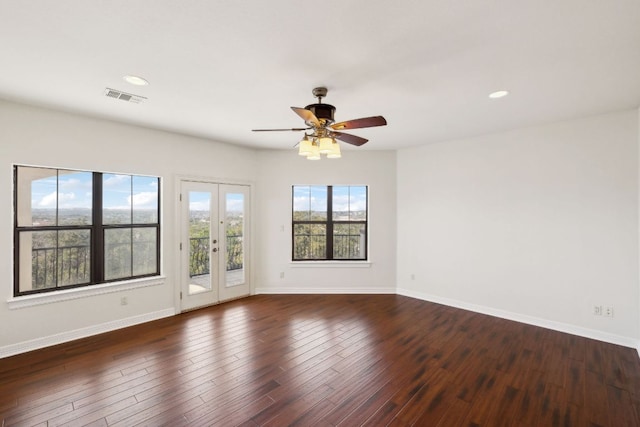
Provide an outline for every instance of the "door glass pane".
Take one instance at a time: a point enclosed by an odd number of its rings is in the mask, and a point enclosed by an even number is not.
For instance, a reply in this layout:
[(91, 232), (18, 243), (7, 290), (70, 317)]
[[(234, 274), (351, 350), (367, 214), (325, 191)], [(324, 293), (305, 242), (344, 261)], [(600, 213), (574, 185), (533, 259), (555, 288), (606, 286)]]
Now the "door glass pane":
[(210, 290), (212, 289), (210, 256), (211, 250), (210, 228), (211, 226), (211, 193), (207, 192), (201, 192), (192, 191), (188, 192), (189, 214), (189, 295)]
[(227, 193), (225, 199), (225, 217), (226, 255), (226, 287), (241, 285), (245, 283), (244, 252), (244, 194), (240, 193)]

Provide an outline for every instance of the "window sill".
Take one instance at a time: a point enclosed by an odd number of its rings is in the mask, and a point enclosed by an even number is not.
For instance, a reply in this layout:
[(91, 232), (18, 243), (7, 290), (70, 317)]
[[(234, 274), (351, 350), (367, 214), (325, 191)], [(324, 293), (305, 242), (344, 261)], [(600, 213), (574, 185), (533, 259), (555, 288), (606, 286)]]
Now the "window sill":
[(291, 261), (290, 264), (293, 269), (298, 267), (305, 268), (371, 268), (371, 261)]
[(94, 296), (128, 290), (164, 284), (165, 276), (154, 276), (154, 277), (130, 280), (103, 284), (71, 289), (31, 295), (9, 298), (7, 302), (9, 309), (18, 309), (35, 306)]

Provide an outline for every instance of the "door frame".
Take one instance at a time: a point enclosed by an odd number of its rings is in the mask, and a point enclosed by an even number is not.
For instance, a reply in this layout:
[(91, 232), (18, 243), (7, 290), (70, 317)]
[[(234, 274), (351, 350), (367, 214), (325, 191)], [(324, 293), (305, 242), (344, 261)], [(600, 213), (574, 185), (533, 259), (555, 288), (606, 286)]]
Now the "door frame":
[[(182, 313), (181, 295), (182, 287), (182, 252), (180, 248), (182, 236), (182, 205), (180, 200), (182, 183), (184, 181), (223, 185), (241, 185), (249, 187), (249, 202), (251, 207), (255, 206), (254, 199), (254, 188), (255, 184), (251, 181), (222, 178), (197, 176), (198, 175), (176, 175), (174, 181), (174, 198), (175, 204), (174, 213), (175, 217), (174, 224), (175, 239), (174, 250), (174, 286), (174, 305), (176, 314)], [(249, 250), (245, 257), (245, 262), (247, 266), (246, 272), (249, 283), (249, 296), (255, 295), (255, 274), (253, 261), (255, 249), (255, 234), (254, 232), (255, 216), (252, 211), (246, 224), (249, 229)]]

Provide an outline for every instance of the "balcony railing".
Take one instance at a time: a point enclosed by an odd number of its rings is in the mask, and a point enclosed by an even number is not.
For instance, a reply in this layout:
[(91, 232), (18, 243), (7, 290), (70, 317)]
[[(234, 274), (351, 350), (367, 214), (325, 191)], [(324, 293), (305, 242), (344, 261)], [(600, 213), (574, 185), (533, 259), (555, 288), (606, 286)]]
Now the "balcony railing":
[[(53, 247), (38, 248), (32, 250), (32, 277), (33, 289), (40, 289), (54, 287), (59, 284), (68, 285), (83, 283), (88, 283), (90, 280), (90, 255), (89, 246), (83, 245), (77, 245), (57, 248)], [(57, 268), (60, 262), (60, 269)]]
[[(365, 259), (364, 251), (365, 247), (363, 233), (355, 234), (333, 234), (333, 259), (350, 260)], [(324, 259), (326, 256), (326, 239), (325, 234), (301, 234), (295, 236), (295, 259)]]
[[(32, 248), (32, 283), (33, 289), (39, 289), (85, 283), (89, 283), (91, 279), (90, 274), (90, 247), (86, 245), (76, 245), (72, 246)], [(190, 277), (209, 274), (209, 253), (208, 238), (190, 238)], [(238, 270), (243, 268), (243, 235), (229, 235), (227, 239), (227, 262), (226, 271)], [(106, 247), (107, 254), (115, 254), (122, 244), (113, 244)], [(155, 244), (155, 242), (136, 242), (134, 246)]]
[[(209, 263), (210, 246), (209, 245), (209, 236), (202, 238), (190, 238), (190, 277), (202, 275), (210, 274)], [(227, 260), (226, 271), (238, 270), (243, 268), (243, 235), (228, 235), (226, 238)]]

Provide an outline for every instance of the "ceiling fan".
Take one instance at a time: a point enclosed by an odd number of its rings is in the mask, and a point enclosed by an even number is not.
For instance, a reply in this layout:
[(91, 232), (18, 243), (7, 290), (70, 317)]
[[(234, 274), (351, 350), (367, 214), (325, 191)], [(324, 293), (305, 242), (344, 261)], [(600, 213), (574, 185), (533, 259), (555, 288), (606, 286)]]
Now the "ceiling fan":
[(307, 127), (280, 129), (253, 129), (254, 132), (279, 131), (305, 131), (305, 135), (299, 143), (299, 154), (305, 156), (311, 160), (320, 159), (320, 154), (326, 154), (328, 158), (341, 158), (340, 147), (335, 139), (357, 146), (365, 144), (368, 140), (358, 136), (341, 132), (345, 130), (382, 126), (388, 124), (383, 116), (375, 116), (334, 123), (335, 106), (322, 103), (322, 98), (326, 96), (328, 91), (326, 87), (317, 87), (312, 90), (313, 96), (318, 98), (318, 103), (308, 105), (304, 108), (290, 107), (294, 112), (303, 119)]

